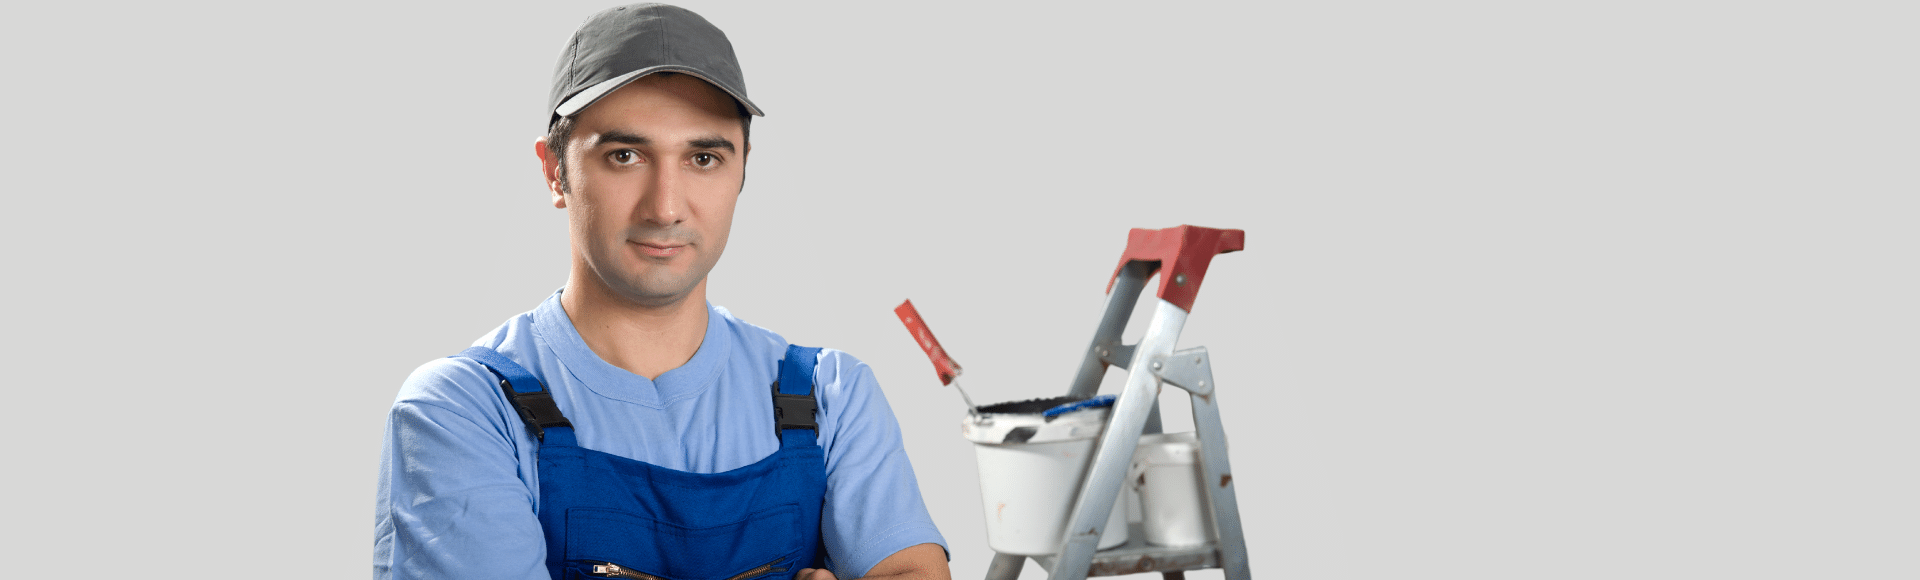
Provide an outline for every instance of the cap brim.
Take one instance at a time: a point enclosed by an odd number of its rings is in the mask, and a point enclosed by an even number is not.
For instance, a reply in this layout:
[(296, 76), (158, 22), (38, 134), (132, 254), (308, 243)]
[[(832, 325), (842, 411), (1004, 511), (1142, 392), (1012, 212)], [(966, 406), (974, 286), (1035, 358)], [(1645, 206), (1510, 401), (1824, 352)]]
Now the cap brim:
[(662, 72), (672, 72), (691, 75), (704, 81), (732, 97), (752, 115), (764, 117), (764, 113), (755, 105), (741, 94), (722, 84), (714, 81), (707, 75), (696, 69), (675, 65), (661, 65), (634, 71), (603, 81), (585, 89), (564, 101), (555, 109), (554, 114), (560, 117), (571, 117), (600, 99), (625, 86), (634, 80), (647, 75)]

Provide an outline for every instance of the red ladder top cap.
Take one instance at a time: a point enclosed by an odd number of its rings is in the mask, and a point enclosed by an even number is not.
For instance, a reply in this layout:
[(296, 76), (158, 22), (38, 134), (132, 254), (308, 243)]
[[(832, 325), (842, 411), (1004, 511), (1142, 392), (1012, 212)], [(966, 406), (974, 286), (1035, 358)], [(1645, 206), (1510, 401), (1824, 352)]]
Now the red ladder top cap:
[(1157, 269), (1161, 273), (1156, 296), (1190, 312), (1211, 259), (1215, 255), (1244, 249), (1244, 231), (1237, 229), (1221, 229), (1183, 225), (1175, 227), (1155, 230), (1135, 228), (1130, 231), (1127, 247), (1106, 288), (1110, 294), (1114, 281), (1131, 261), (1156, 262), (1149, 273)]

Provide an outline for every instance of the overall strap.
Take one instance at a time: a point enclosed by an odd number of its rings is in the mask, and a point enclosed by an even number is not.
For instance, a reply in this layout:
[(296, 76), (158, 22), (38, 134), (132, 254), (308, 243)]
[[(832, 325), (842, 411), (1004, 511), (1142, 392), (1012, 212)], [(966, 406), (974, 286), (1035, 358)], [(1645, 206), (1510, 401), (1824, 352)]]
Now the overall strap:
[(480, 363), (500, 378), (500, 387), (526, 425), (530, 434), (543, 445), (550, 435), (556, 444), (576, 445), (572, 426), (559, 409), (542, 381), (509, 358), (488, 347), (476, 346), (465, 350), (454, 357), (465, 357)]
[(773, 386), (773, 399), (776, 431), (781, 439), (783, 448), (792, 448), (814, 444), (817, 438), (818, 428), (816, 420), (818, 407), (814, 392), (814, 380), (817, 357), (822, 349), (789, 345), (785, 358), (780, 364), (779, 379)]

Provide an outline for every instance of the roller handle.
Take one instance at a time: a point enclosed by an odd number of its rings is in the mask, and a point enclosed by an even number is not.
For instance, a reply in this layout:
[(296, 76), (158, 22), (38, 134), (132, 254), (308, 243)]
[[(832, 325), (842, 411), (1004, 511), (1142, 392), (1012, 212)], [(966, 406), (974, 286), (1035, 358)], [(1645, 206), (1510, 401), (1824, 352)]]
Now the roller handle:
[(907, 300), (893, 310), (907, 328), (910, 333), (932, 362), (943, 385), (950, 384), (961, 372), (961, 368), (946, 352), (934, 337), (913, 305)]
[(1128, 244), (1107, 288), (1110, 293), (1114, 283), (1131, 261), (1150, 262), (1148, 275), (1157, 270), (1161, 273), (1156, 296), (1190, 313), (1204, 276), (1213, 256), (1224, 253), (1243, 250), (1244, 246), (1244, 230), (1220, 229), (1183, 225), (1177, 227), (1154, 230), (1138, 228), (1130, 230)]

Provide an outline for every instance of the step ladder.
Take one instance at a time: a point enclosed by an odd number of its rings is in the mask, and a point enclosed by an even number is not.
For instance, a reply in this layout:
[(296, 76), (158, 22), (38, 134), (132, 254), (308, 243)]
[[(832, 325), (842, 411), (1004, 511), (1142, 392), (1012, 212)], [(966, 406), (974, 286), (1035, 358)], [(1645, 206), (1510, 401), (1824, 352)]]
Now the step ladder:
[[(1109, 283), (1106, 309), (1068, 394), (1080, 398), (1095, 396), (1110, 364), (1129, 370), (1125, 385), (1115, 402), (1070, 515), (1061, 546), (1053, 555), (1030, 556), (997, 553), (986, 575), (986, 580), (1015, 580), (1029, 556), (1048, 571), (1050, 580), (1081, 580), (1088, 577), (1160, 572), (1169, 580), (1183, 578), (1186, 570), (1221, 568), (1228, 580), (1246, 580), (1251, 577), (1243, 534), (1208, 353), (1204, 347), (1173, 350), (1211, 260), (1215, 255), (1244, 249), (1244, 231), (1185, 226), (1156, 230), (1132, 229), (1123, 256)], [(1129, 542), (1106, 550), (1096, 550), (1103, 528), (1120, 493), (1141, 435), (1161, 432), (1158, 397), (1162, 383), (1188, 391), (1200, 450), (1202, 484), (1216, 532), (1211, 543), (1195, 547), (1163, 547), (1147, 544), (1140, 528), (1130, 529)], [(1155, 310), (1138, 344), (1122, 344), (1122, 333), (1147, 281), (1158, 271)]]

